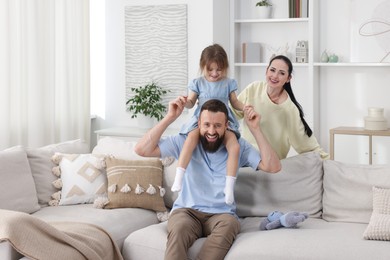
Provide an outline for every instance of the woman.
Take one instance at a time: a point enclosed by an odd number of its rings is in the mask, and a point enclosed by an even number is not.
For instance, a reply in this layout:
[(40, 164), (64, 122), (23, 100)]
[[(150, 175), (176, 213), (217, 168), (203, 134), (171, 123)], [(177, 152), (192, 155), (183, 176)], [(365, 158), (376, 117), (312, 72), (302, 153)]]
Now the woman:
[[(293, 69), (291, 61), (283, 55), (279, 55), (272, 58), (266, 70), (266, 82), (257, 81), (250, 84), (238, 95), (238, 100), (248, 105), (252, 105), (254, 110), (261, 115), (261, 119), (260, 124), (264, 134), (278, 155), (280, 159), (286, 158), (291, 146), (295, 149), (297, 153), (303, 153), (311, 151), (318, 151), (323, 159), (329, 159), (329, 154), (324, 152), (313, 135), (311, 130), (304, 118), (304, 114), (301, 106), (296, 100), (291, 87), (290, 81), (292, 77), (292, 71)], [(256, 147), (257, 147), (252, 135), (244, 122), (242, 136)], [(233, 109), (235, 115), (239, 118), (243, 118), (243, 113)]]

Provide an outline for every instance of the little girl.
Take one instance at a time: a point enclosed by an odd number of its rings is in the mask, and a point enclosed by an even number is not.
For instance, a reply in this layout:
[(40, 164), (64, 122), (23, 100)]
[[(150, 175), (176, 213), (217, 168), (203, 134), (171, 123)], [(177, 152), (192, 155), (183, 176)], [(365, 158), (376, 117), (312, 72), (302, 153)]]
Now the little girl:
[(225, 51), (218, 43), (205, 48), (202, 52), (200, 60), (200, 69), (202, 73), (201, 77), (194, 79), (190, 82), (188, 87), (189, 91), (185, 106), (187, 108), (192, 108), (198, 100), (199, 103), (190, 121), (182, 126), (181, 134), (188, 134), (179, 158), (174, 183), (171, 189), (173, 191), (180, 191), (182, 186), (182, 180), (186, 169), (191, 159), (192, 153), (199, 141), (199, 135), (198, 120), (200, 108), (205, 101), (212, 99), (219, 99), (225, 103), (229, 111), (228, 124), (228, 130), (225, 135), (224, 139), (224, 143), (228, 152), (227, 171), (225, 191), (225, 202), (232, 205), (234, 201), (234, 188), (236, 177), (236, 173), (238, 169), (238, 163), (240, 147), (237, 140), (240, 136), (239, 130), (239, 124), (228, 105), (229, 101), (234, 109), (243, 111), (245, 105), (239, 101), (236, 94), (237, 88), (237, 82), (227, 77), (228, 67), (228, 59)]

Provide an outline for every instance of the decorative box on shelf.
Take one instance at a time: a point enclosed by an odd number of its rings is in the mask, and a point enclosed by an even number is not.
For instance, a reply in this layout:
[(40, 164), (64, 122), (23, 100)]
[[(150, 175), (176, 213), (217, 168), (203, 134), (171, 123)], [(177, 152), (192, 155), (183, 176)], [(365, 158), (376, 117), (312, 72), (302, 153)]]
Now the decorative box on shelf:
[(368, 117), (367, 115), (364, 119), (365, 123), (365, 129), (368, 130), (387, 130), (387, 121), (385, 117), (384, 116), (384, 108), (381, 108), (372, 107), (368, 108)]

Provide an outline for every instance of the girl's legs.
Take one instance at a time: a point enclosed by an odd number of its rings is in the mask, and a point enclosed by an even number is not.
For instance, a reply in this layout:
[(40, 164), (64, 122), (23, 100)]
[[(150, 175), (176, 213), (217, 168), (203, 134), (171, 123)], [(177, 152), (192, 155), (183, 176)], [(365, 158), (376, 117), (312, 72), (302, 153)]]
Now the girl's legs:
[(184, 144), (178, 160), (178, 164), (176, 169), (176, 173), (174, 182), (171, 188), (172, 192), (180, 191), (182, 187), (182, 180), (186, 169), (191, 159), (192, 153), (199, 141), (199, 129), (197, 128), (188, 133), (188, 134)]
[(233, 204), (234, 200), (234, 187), (236, 179), (236, 175), (238, 168), (238, 164), (240, 148), (237, 138), (234, 132), (227, 130), (229, 131), (226, 131), (224, 143), (226, 147), (228, 152), (227, 171), (225, 191), (225, 202), (230, 205)]

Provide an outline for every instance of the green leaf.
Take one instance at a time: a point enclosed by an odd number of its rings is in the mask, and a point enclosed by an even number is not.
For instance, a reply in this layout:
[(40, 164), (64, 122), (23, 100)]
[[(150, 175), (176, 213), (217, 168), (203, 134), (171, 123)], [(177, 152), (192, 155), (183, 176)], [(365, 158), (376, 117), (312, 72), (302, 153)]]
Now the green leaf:
[(142, 114), (158, 120), (162, 119), (166, 111), (166, 107), (162, 103), (162, 97), (170, 91), (164, 89), (156, 83), (152, 82), (147, 84), (143, 86), (136, 87), (132, 87), (130, 90), (136, 94), (131, 98), (126, 101), (127, 110), (133, 113), (131, 118), (137, 118), (138, 114)]

